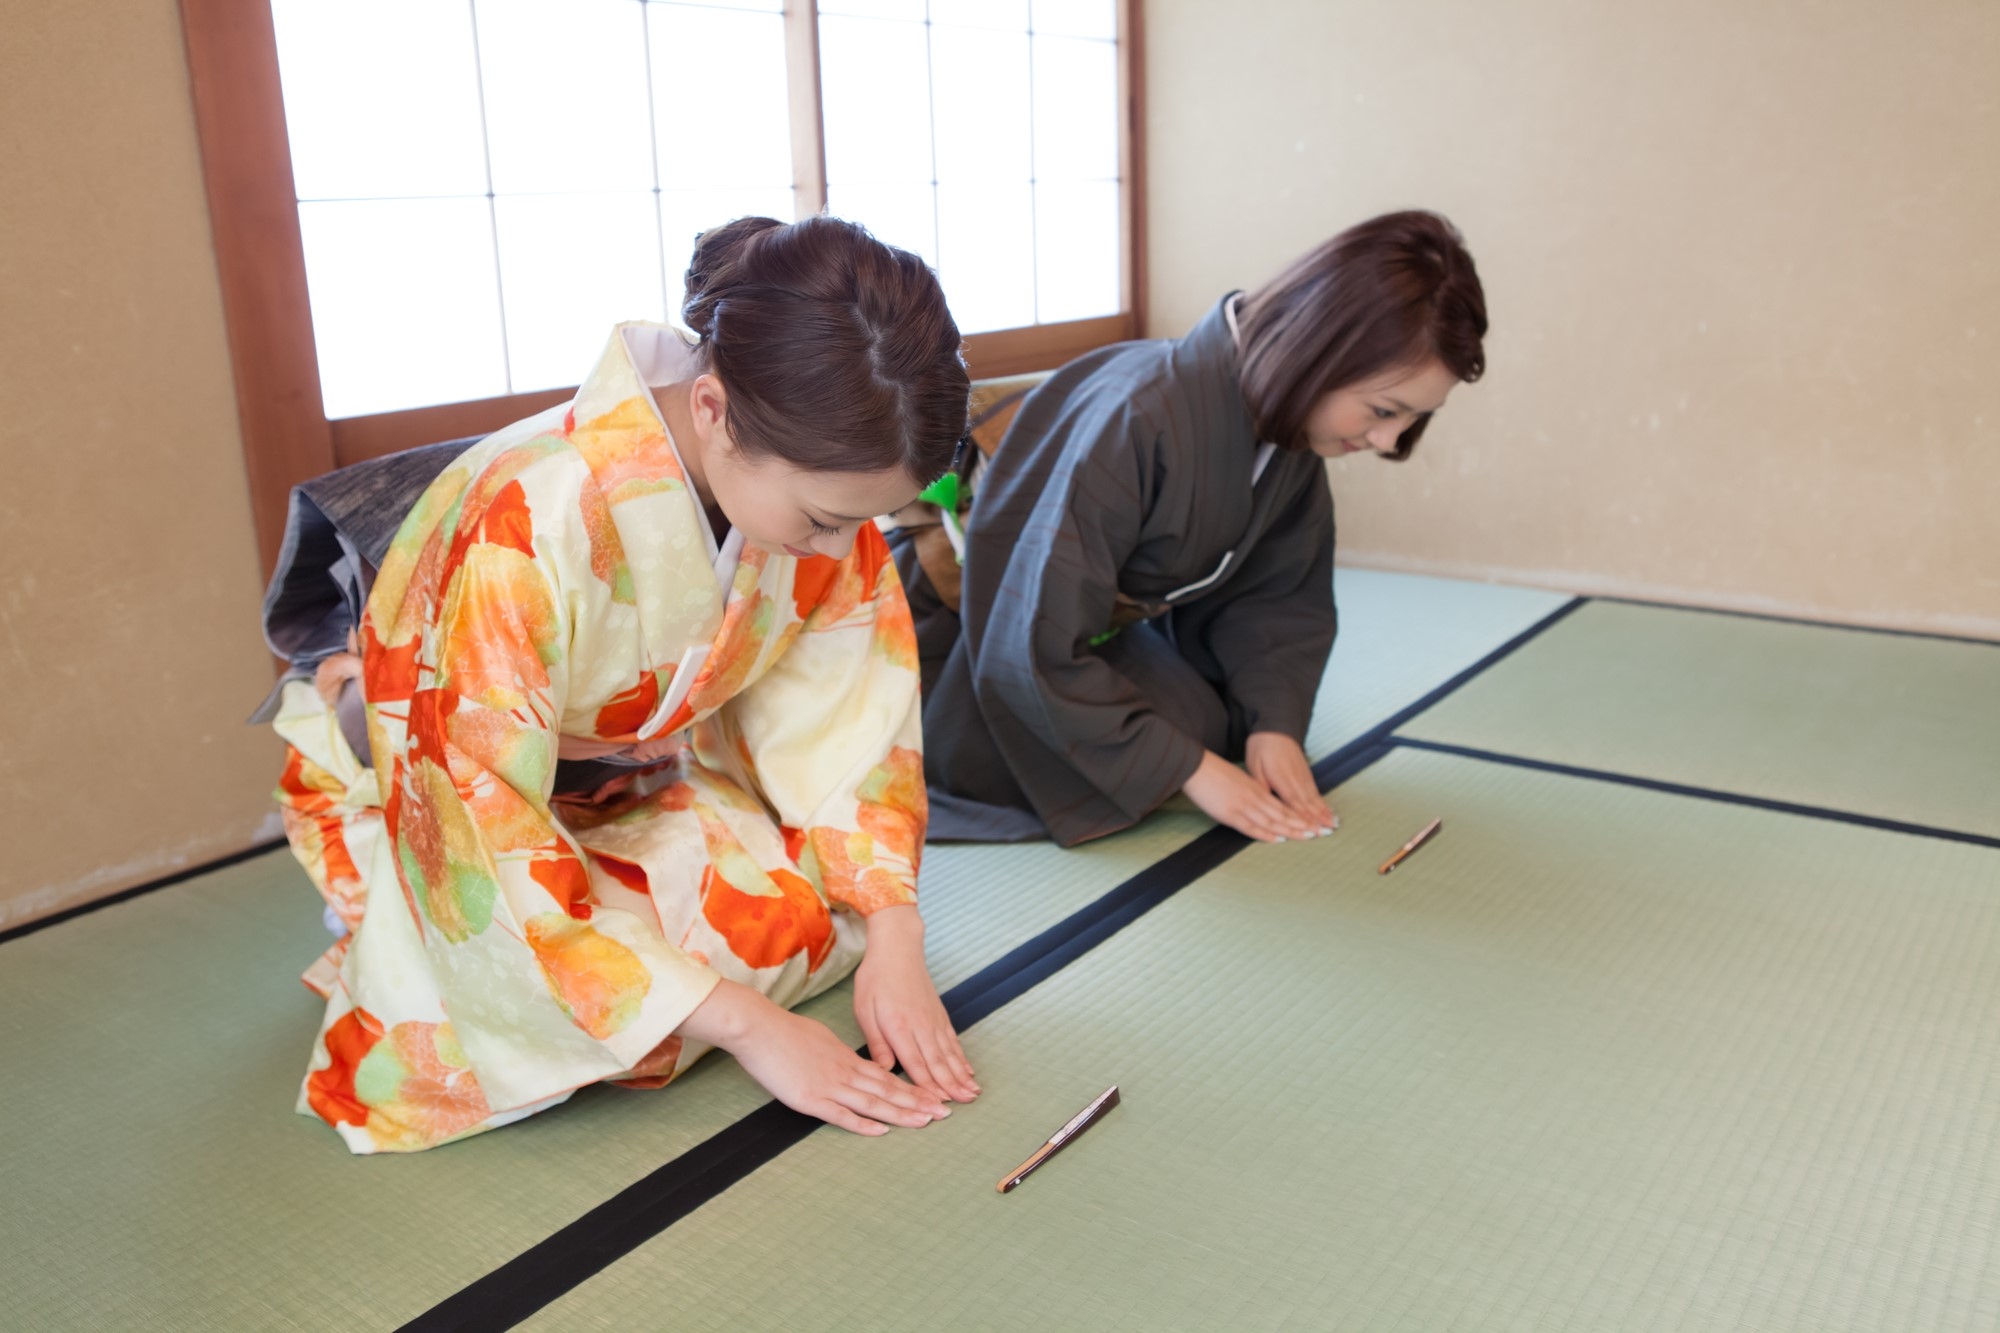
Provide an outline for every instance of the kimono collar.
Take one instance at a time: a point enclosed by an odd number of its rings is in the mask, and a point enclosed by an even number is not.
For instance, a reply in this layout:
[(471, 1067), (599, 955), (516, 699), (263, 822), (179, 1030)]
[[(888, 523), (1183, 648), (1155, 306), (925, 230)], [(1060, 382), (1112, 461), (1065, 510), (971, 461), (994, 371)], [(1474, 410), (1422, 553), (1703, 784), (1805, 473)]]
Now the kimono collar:
[(1174, 385), (1203, 423), (1206, 440), (1222, 447), (1214, 462), (1227, 474), (1240, 467), (1256, 485), (1274, 460), (1276, 448), (1259, 440), (1240, 386), (1241, 355), (1234, 306), (1241, 292), (1231, 292), (1215, 305), (1192, 329), (1175, 343), (1171, 354)]
[(721, 625), (732, 575), (743, 546), (738, 533), (720, 548), (648, 386), (683, 381), (699, 370), (695, 347), (673, 328), (653, 322), (618, 325), (595, 369), (578, 390), (564, 421), (565, 436), (585, 461), (607, 503), (623, 557), (621, 564), (593, 543), (592, 569), (612, 585), (615, 601), (629, 603), (637, 614), (650, 663), (656, 669), (678, 664), (691, 643), (707, 644)]

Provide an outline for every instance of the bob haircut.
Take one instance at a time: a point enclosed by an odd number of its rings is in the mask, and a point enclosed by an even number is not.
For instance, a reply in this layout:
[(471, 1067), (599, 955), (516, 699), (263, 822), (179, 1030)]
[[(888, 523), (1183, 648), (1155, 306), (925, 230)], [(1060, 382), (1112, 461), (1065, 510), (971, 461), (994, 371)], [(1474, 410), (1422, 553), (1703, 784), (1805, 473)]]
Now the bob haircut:
[(947, 471), (968, 428), (969, 380), (957, 328), (935, 275), (915, 254), (883, 244), (859, 225), (827, 215), (786, 223), (760, 216), (737, 219), (699, 235), (685, 279), (684, 322), (700, 339), (698, 355), (726, 389), (729, 437), (747, 457), (775, 457), (804, 472), (874, 472), (899, 468), (921, 485)]
[[(1385, 214), (1350, 228), (1305, 255), (1243, 301), (1240, 322), (1244, 351), (1239, 385), (1260, 438), (1292, 451), (1306, 447), (1306, 422), (1315, 404), (1327, 393), (1390, 371), (1437, 359), (1462, 382), (1476, 381), (1485, 370), (1482, 341), (1488, 326), (1483, 290), (1458, 230), (1444, 217), (1424, 210)], [(1408, 459), (1430, 418), (1425, 413), (1404, 430), (1391, 459)]]

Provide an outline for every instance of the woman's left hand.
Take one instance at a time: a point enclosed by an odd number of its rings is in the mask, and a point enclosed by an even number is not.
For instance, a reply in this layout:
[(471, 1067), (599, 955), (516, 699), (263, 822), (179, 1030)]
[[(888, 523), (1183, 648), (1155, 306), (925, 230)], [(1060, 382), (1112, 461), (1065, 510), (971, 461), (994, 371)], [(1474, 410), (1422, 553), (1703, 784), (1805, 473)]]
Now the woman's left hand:
[(1290, 736), (1273, 732), (1256, 732), (1249, 737), (1246, 745), (1245, 766), (1248, 772), (1266, 787), (1292, 811), (1308, 821), (1322, 836), (1339, 827), (1339, 820), (1320, 793), (1302, 745)]
[(917, 907), (906, 905), (880, 909), (868, 916), (866, 953), (855, 975), (855, 1012), (873, 1061), (887, 1070), (900, 1063), (908, 1078), (957, 1102), (971, 1102), (981, 1091), (927, 970), (923, 948), (923, 925)]

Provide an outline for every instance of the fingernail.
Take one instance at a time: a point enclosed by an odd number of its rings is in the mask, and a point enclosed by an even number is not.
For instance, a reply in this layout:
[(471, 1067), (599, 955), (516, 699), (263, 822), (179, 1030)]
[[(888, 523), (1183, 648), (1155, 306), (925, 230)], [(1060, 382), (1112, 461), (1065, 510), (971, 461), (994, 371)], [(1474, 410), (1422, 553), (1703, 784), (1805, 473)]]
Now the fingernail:
[(1286, 837), (1279, 835), (1274, 838), (1275, 843), (1283, 843), (1287, 841)]

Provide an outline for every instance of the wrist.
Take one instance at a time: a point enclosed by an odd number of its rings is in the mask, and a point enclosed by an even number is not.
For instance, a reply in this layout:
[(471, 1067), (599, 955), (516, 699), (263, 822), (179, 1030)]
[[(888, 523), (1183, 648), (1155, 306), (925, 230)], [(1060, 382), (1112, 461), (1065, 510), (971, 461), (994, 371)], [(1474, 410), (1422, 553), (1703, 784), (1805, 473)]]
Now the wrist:
[(866, 917), (866, 956), (879, 956), (886, 954), (913, 954), (920, 959), (923, 955), (925, 928), (919, 910), (914, 904), (900, 904), (878, 909)]
[(1193, 789), (1210, 782), (1220, 767), (1233, 767), (1216, 752), (1203, 748), (1198, 765), (1184, 782), (1182, 789), (1193, 795)]
[(728, 1051), (734, 1051), (773, 1011), (781, 1012), (773, 1002), (754, 989), (722, 978), (702, 1002), (676, 1030), (677, 1034)]

